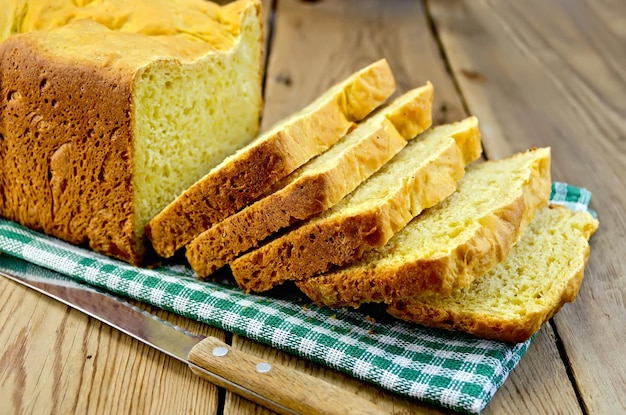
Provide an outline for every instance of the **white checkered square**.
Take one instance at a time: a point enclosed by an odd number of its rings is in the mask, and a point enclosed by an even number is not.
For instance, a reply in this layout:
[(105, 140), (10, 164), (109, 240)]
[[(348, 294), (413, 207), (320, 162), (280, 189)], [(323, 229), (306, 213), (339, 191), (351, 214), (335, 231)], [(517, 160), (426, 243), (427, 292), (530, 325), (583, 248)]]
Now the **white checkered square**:
[(162, 307), (164, 303), (164, 298), (166, 294), (166, 293), (163, 289), (154, 289), (150, 290), (149, 297), (149, 301), (153, 304), (157, 306)]
[(310, 355), (317, 345), (317, 342), (314, 341), (309, 339), (303, 339), (298, 346), (298, 351), (301, 353), (305, 354)]
[(248, 323), (246, 330), (246, 333), (251, 336), (259, 336), (265, 324), (261, 321), (255, 320), (250, 320)]
[(272, 345), (282, 345), (286, 344), (288, 339), (291, 334), (288, 332), (284, 330), (278, 329), (276, 329), (272, 335), (271, 340)]
[(373, 367), (371, 363), (359, 359), (355, 361), (354, 366), (352, 370), (355, 375), (360, 378), (367, 378), (369, 374)]
[(189, 301), (188, 297), (176, 296), (173, 301), (173, 306), (174, 310), (180, 313), (184, 313), (187, 309), (188, 307)]
[(399, 377), (395, 374), (391, 372), (385, 370), (380, 378), (380, 382), (383, 387), (393, 390), (396, 385), (399, 381)]
[(114, 274), (108, 274), (106, 281), (106, 285), (109, 289), (113, 291), (117, 291), (120, 289), (120, 285), (122, 282), (121, 278), (118, 275)]
[(326, 355), (327, 360), (329, 364), (336, 366), (340, 366), (341, 363), (345, 356), (345, 353), (339, 350), (335, 349), (329, 349), (329, 350)]
[(140, 295), (143, 285), (138, 281), (130, 281), (128, 285), (128, 293), (130, 297), (134, 298), (138, 298)]
[(213, 305), (206, 303), (201, 303), (197, 309), (197, 311), (196, 311), (198, 315), (201, 320), (208, 320), (212, 318), (213, 318), (216, 309)]

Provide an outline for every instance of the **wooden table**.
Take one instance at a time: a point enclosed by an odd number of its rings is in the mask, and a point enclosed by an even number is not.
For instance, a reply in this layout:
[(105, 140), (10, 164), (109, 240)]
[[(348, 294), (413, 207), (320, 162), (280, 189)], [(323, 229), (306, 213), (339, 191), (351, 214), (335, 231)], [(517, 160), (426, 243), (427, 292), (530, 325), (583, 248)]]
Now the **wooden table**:
[[(486, 158), (495, 159), (535, 146), (552, 146), (552, 178), (590, 189), (594, 196), (592, 206), (598, 213), (602, 225), (592, 240), (592, 251), (583, 286), (576, 302), (567, 306), (539, 332), (529, 351), (494, 398), (486, 413), (565, 413), (613, 414), (626, 412), (626, 260), (626, 194), (623, 182), (626, 168), (626, 2), (619, 0), (504, 1), (442, 0), (423, 2), (412, 0), (335, 0), (317, 1), (280, 0), (266, 2), (267, 44), (265, 127), (303, 106), (326, 88), (353, 71), (381, 57), (387, 57), (397, 77), (399, 92), (432, 81), (436, 89), (435, 123), (459, 120), (467, 114), (477, 114), (481, 123)], [(186, 366), (58, 303), (0, 278), (0, 413), (204, 413), (245, 414), (269, 412), (193, 376)], [(171, 314), (154, 311), (161, 316), (195, 330), (224, 338), (236, 347), (325, 378), (375, 402), (387, 413), (441, 412), (300, 359)]]

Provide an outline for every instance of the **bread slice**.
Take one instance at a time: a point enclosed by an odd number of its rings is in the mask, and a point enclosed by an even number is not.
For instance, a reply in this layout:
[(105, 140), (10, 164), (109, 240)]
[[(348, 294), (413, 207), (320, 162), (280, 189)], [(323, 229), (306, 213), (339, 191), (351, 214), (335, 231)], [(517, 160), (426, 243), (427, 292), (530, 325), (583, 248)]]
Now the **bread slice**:
[(361, 260), (343, 268), (298, 283), (298, 287), (315, 302), (333, 307), (349, 305), (356, 307), (365, 302), (391, 302), (425, 290), (435, 291), (444, 295), (457, 287), (467, 287), (475, 277), (481, 275), (504, 259), (510, 248), (523, 232), (538, 208), (547, 204), (550, 194), (550, 149), (544, 148), (521, 153), (507, 159), (487, 162), (469, 167), (456, 192), (438, 205), (418, 216), (384, 246), (366, 253)]
[(450, 127), (432, 129), (411, 142), (389, 162), (351, 193), (330, 209), (269, 243), (240, 257), (231, 263), (231, 269), (238, 284), (247, 291), (264, 291), (287, 280), (300, 280), (328, 271), (331, 267), (347, 264), (359, 258), (367, 248), (383, 246), (391, 237), (424, 209), (437, 204), (456, 189), (457, 183), (464, 173), (466, 155), (462, 154), (461, 149), (472, 148), (472, 154), (480, 154), (480, 136), (475, 118), (471, 118), (457, 124), (457, 130), (454, 138), (450, 136)]
[(186, 246), (186, 257), (199, 278), (205, 277), (258, 244), (272, 234), (300, 220), (304, 220), (329, 208), (355, 189), (358, 185), (388, 161), (412, 139), (431, 125), (432, 115), (433, 89), (431, 83), (407, 92), (376, 112), (327, 151), (300, 168), (271, 188), (268, 195), (215, 225), (199, 235)]
[(0, 42), (0, 138), (0, 216), (75, 244), (89, 244), (92, 250), (140, 265), (147, 247), (144, 241), (144, 226), (183, 191), (227, 157), (257, 136), (262, 108), (263, 43), (263, 19), (260, 1), (237, 1), (224, 6), (202, 0), (152, 2), (119, 0), (78, 2), (67, 1), (24, 1), (1, 2), (0, 33), (7, 38)]
[(464, 331), (485, 338), (511, 342), (522, 342), (528, 339), (549, 319), (560, 310), (564, 303), (574, 301), (581, 285), (590, 250), (588, 240), (600, 224), (587, 212), (574, 212), (562, 206), (553, 205), (540, 209), (520, 240), (511, 250), (505, 260), (467, 287), (455, 289), (445, 298), (435, 293), (416, 294), (413, 298), (391, 304), (387, 312), (398, 318), (429, 326)]
[(289, 174), (313, 157), (325, 151), (384, 101), (392, 94), (395, 88), (395, 82), (387, 61), (383, 59), (363, 68), (329, 90), (303, 109), (279, 123), (249, 144), (230, 156), (185, 191), (150, 221), (146, 227), (146, 233), (158, 255), (169, 257), (203, 231), (236, 212), (256, 199), (273, 184)]
[(455, 193), (441, 203), (417, 217), (384, 246), (368, 252), (358, 261), (346, 267), (298, 283), (298, 287), (315, 302), (334, 307), (348, 305), (357, 307), (364, 302), (390, 302), (404, 298), (410, 298), (421, 291), (430, 290), (445, 296), (457, 287), (468, 287), (472, 281), (503, 260), (513, 244), (517, 241), (538, 208), (547, 204), (551, 191), (550, 168), (550, 148), (541, 148), (517, 154), (509, 158), (470, 166)]

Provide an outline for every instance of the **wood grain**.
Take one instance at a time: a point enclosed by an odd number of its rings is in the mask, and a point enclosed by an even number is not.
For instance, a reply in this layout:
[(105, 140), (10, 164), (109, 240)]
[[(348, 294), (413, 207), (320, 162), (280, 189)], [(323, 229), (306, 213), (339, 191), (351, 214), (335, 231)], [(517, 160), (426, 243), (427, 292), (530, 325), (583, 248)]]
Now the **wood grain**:
[[(218, 406), (217, 388), (194, 375), (186, 365), (138, 342), (133, 339), (57, 302), (9, 280), (0, 277), (0, 313), (3, 317), (0, 327), (0, 345), (3, 345), (0, 360), (0, 412), (15, 414), (38, 413), (115, 413), (134, 414), (157, 413), (216, 413)], [(168, 318), (175, 323), (201, 333), (223, 336), (219, 331), (168, 313)]]
[(273, 36), (266, 81), (266, 104), (263, 125), (265, 129), (307, 104), (330, 86), (357, 70), (383, 57), (388, 59), (396, 77), (397, 94), (424, 84), (429, 80), (435, 85), (434, 124), (460, 120), (465, 116), (462, 104), (446, 71), (444, 62), (440, 59), (438, 46), (433, 40), (420, 3), (412, 0), (398, 0), (391, 2), (380, 0), (359, 0), (307, 2), (296, 0), (279, 0), (276, 7)]
[[(626, 34), (625, 28), (626, 2), (597, 2), (580, 0), (563, 2), (534, 0), (527, 2), (429, 1), (431, 13), (455, 76), (471, 111), (479, 117), (485, 130), (486, 152), (493, 158), (533, 146), (552, 146), (552, 178), (590, 189), (593, 194), (592, 207), (599, 212), (600, 228), (591, 241), (592, 251), (584, 282), (576, 303), (566, 306), (554, 319), (585, 408), (590, 413), (613, 413), (626, 411), (626, 361), (622, 358), (626, 345), (626, 266), (622, 258), (626, 248), (626, 198), (623, 181), (626, 170), (626, 102), (623, 98), (626, 91)], [(481, 76), (468, 76), (468, 71)]]

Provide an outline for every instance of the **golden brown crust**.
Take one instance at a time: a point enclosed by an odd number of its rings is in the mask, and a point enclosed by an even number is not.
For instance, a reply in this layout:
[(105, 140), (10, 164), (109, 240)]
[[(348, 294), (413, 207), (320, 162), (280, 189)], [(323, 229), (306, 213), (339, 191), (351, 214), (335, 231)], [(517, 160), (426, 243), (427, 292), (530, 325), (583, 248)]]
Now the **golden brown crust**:
[(297, 114), (271, 130), (215, 168), (168, 206), (147, 225), (146, 233), (157, 253), (164, 257), (169, 257), (199, 234), (255, 200), (274, 183), (286, 176), (316, 155), (324, 151), (354, 127), (354, 122), (364, 117), (387, 98), (395, 88), (395, 83), (387, 61), (381, 60), (351, 76), (340, 89), (327, 92), (329, 98), (314, 110), (302, 116)]
[(273, 245), (271, 250), (261, 251), (257, 250), (245, 255), (243, 261), (235, 260), (231, 265), (237, 283), (244, 289), (248, 291), (265, 291), (283, 282), (287, 279), (299, 279), (302, 272), (309, 273), (317, 273), (325, 271), (331, 265), (359, 257), (368, 244), (377, 244), (381, 237), (381, 230), (389, 225), (381, 222), (380, 218), (373, 214), (369, 213), (356, 218), (349, 218), (343, 221), (323, 226), (318, 225), (308, 226), (299, 229), (289, 239)]
[(445, 310), (429, 307), (428, 305), (406, 302), (398, 302), (387, 308), (387, 312), (394, 317), (403, 320), (443, 329), (468, 332), (482, 338), (519, 343), (529, 339), (539, 328), (545, 320), (539, 316), (528, 316), (525, 321), (509, 321), (487, 318), (477, 319), (456, 313), (451, 310)]
[(2, 101), (2, 166), (0, 174), (4, 199), (0, 215), (75, 244), (88, 243), (94, 249), (135, 264), (139, 263), (142, 255), (141, 247), (134, 235), (132, 201), (132, 142), (131, 127), (130, 76), (111, 69), (94, 67), (46, 55), (28, 34), (9, 38), (0, 45)]
[(270, 198), (265, 198), (245, 209), (217, 224), (201, 234), (190, 242), (186, 247), (186, 257), (198, 277), (204, 278), (232, 260), (241, 253), (255, 246), (269, 235), (297, 221), (305, 219), (316, 213), (323, 211), (329, 204), (327, 188), (331, 185), (325, 180), (326, 176), (309, 177), (298, 186), (293, 186), (290, 192), (282, 192)]

